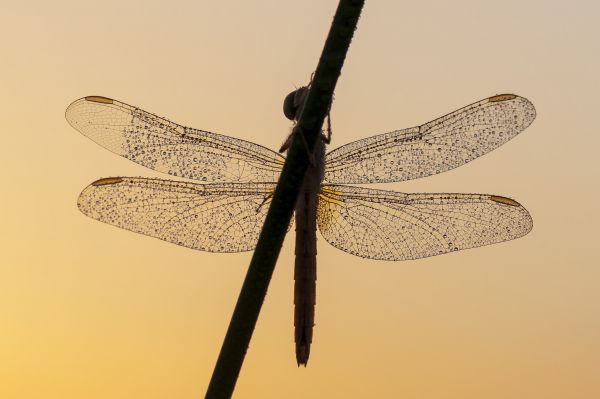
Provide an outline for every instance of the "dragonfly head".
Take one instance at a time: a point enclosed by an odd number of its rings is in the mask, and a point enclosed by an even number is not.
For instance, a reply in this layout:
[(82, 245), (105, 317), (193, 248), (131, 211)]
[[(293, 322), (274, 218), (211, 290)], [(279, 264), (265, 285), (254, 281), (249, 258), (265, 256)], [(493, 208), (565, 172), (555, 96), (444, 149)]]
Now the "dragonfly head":
[(298, 121), (308, 92), (308, 86), (303, 86), (288, 94), (284, 99), (283, 110), (285, 116), (290, 120), (294, 121)]

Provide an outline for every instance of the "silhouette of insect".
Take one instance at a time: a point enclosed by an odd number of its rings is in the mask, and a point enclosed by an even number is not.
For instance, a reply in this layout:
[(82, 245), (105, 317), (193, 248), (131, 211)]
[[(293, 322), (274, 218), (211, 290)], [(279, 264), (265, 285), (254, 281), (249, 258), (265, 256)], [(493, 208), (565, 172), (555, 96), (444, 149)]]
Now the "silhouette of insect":
[[(331, 138), (331, 130), (317, 141), (296, 207), (295, 334), (297, 363), (307, 365), (313, 333), (316, 284), (316, 226), (327, 242), (344, 251), (368, 259), (403, 260), (422, 258), (514, 239), (526, 234), (533, 228), (529, 212), (515, 200), (498, 195), (441, 193), (404, 193), (346, 185), (395, 182), (424, 177), (453, 169), (489, 152), (511, 139), (531, 124), (535, 117), (535, 109), (527, 99), (511, 94), (501, 94), (484, 99), (422, 125), (370, 137), (344, 145), (327, 153), (325, 149)], [(80, 194), (77, 206), (86, 215), (100, 221), (187, 247), (210, 252), (236, 252), (254, 250), (284, 159), (280, 154), (257, 144), (223, 135), (185, 127), (116, 100), (91, 95), (73, 102), (66, 111), (66, 118), (73, 127), (103, 147), (134, 162), (155, 170), (202, 183), (131, 177), (111, 177), (95, 181)], [(304, 86), (286, 97), (284, 112), (289, 119), (297, 120), (306, 92)], [(286, 151), (289, 140), (280, 150)]]

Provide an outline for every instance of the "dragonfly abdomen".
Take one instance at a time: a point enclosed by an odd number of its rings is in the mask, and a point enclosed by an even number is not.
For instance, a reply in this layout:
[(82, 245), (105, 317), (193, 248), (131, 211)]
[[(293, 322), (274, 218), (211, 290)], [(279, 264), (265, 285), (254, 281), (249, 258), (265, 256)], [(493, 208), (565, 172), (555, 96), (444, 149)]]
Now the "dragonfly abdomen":
[(316, 225), (318, 194), (323, 177), (324, 169), (325, 147), (323, 141), (318, 139), (314, 152), (313, 163), (308, 167), (296, 205), (295, 214), (296, 227), (295, 270), (295, 291), (294, 295), (295, 313), (295, 330), (296, 356), (298, 365), (306, 365), (309, 357), (314, 325), (316, 297), (316, 257), (317, 253), (316, 242)]
[(315, 223), (316, 211), (315, 198), (311, 198), (309, 191), (303, 191), (298, 200), (296, 208), (296, 232), (295, 271), (294, 275), (295, 283), (294, 303), (295, 307), (295, 330), (296, 356), (298, 365), (306, 365), (310, 352), (310, 347), (312, 340), (316, 299), (316, 227)]

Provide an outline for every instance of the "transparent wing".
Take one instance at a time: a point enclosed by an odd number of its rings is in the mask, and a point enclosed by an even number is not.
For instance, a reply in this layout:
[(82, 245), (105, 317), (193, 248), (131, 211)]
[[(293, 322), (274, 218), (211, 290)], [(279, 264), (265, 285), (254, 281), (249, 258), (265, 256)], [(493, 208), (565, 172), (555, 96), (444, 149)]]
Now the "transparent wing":
[(328, 153), (326, 158), (325, 181), (329, 183), (342, 184), (359, 184), (385, 182), (396, 182), (423, 177), (453, 169), (495, 149), (514, 137), (532, 123), (535, 117), (535, 108), (526, 98), (506, 94), (491, 97), (465, 107), (421, 126), (396, 131), (359, 140), (340, 147)]
[(184, 127), (160, 117), (118, 101), (102, 97), (92, 96), (76, 100), (66, 109), (66, 119), (77, 130), (98, 144), (117, 154), (149, 168), (176, 176), (207, 182), (277, 182), (284, 160), (281, 155), (265, 147), (246, 141), (205, 131)]
[(318, 226), (321, 233), (328, 242), (339, 249), (364, 258), (390, 260), (404, 260), (422, 258), (514, 239), (526, 234), (532, 229), (532, 220), (527, 210), (514, 200), (499, 196), (479, 194), (436, 194), (422, 193), (410, 194), (348, 186), (324, 185), (319, 196), (318, 213)]
[(254, 249), (268, 209), (274, 184), (256, 183), (199, 184), (157, 179), (117, 177), (98, 180), (83, 190), (78, 199), (79, 209), (86, 215), (94, 219), (125, 229), (194, 249), (212, 252), (240, 252)]

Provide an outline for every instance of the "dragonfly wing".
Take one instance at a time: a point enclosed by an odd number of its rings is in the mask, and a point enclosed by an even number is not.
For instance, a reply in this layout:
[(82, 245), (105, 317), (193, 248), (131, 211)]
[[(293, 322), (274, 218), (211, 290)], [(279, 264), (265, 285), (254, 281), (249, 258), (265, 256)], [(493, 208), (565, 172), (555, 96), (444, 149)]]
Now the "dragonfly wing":
[(455, 168), (489, 152), (505, 143), (529, 126), (535, 118), (535, 108), (526, 98), (506, 94), (491, 97), (465, 107), (421, 126), (391, 132), (359, 140), (340, 147), (327, 154), (325, 172), (325, 182), (335, 184), (360, 184), (386, 182), (395, 182), (419, 178), (443, 172)]
[(404, 260), (422, 258), (514, 239), (526, 234), (532, 229), (532, 220), (527, 210), (514, 200), (499, 196), (479, 194), (438, 194), (420, 193), (410, 194), (348, 186), (324, 185), (319, 196), (317, 221), (320, 232), (329, 243), (342, 250), (364, 258), (388, 260)]
[(115, 226), (190, 248), (212, 252), (240, 252), (254, 249), (266, 215), (275, 185), (264, 183), (242, 183), (200, 184), (157, 179), (116, 177), (101, 179), (93, 183), (83, 190), (78, 199), (79, 209), (86, 215), (92, 218)]
[(121, 102), (103, 97), (93, 96), (76, 100), (66, 109), (66, 119), (77, 130), (98, 144), (117, 154), (149, 168), (176, 176), (207, 182), (274, 182), (278, 180), (284, 159), (281, 155), (265, 147), (246, 141), (205, 131), (184, 127), (155, 115)]

